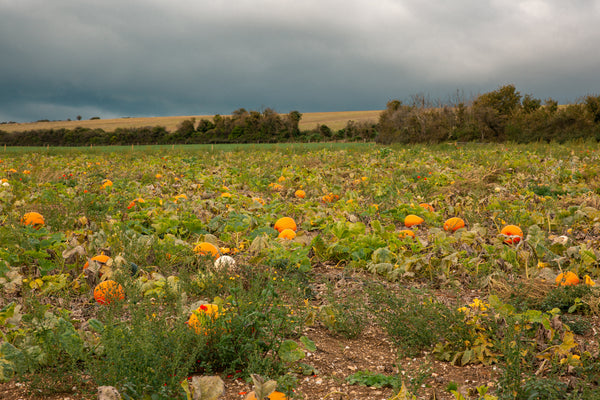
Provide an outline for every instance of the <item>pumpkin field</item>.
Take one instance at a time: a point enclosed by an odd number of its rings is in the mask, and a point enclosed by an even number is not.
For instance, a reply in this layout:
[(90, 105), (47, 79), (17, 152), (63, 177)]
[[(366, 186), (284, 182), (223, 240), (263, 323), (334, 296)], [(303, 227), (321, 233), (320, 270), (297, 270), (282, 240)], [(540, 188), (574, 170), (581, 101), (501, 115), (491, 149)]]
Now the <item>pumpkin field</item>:
[(600, 366), (598, 336), (600, 326), (600, 149), (597, 142), (564, 144), (459, 144), (386, 146), (362, 143), (251, 145), (212, 145), (64, 148), (5, 148), (0, 154), (0, 399), (107, 399), (111, 390), (124, 399), (480, 399), (600, 399)]

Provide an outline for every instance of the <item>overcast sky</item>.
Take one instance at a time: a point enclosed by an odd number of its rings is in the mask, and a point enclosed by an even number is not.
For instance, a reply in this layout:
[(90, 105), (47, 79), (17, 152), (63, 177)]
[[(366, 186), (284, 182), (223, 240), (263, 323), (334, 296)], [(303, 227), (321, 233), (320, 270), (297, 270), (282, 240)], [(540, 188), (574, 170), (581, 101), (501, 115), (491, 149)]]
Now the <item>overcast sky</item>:
[(459, 93), (468, 98), (513, 83), (521, 94), (531, 94), (537, 98), (573, 102), (588, 94), (600, 95), (600, 0), (550, 0), (546, 1), (488, 0), (172, 0), (0, 0), (0, 121), (25, 122), (46, 119), (141, 116), (228, 114), (241, 107), (259, 111), (269, 106), (281, 113), (383, 109), (392, 98), (407, 101), (418, 94), (445, 101)]

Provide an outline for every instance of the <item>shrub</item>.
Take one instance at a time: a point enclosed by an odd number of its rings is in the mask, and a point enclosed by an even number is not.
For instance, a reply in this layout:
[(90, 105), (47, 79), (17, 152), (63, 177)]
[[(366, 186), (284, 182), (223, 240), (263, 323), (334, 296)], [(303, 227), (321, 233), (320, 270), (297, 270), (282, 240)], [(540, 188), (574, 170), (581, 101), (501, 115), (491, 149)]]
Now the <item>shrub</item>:
[(584, 313), (589, 312), (589, 307), (587, 304), (579, 302), (582, 298), (590, 294), (592, 290), (590, 286), (586, 285), (566, 285), (564, 286), (559, 286), (553, 289), (546, 295), (541, 304), (540, 308), (545, 311), (548, 311), (554, 308), (558, 308), (565, 313), (569, 312), (570, 308), (578, 303), (578, 312)]
[(439, 342), (446, 340), (451, 343), (462, 343), (470, 337), (462, 315), (457, 309), (451, 308), (425, 293), (420, 293), (415, 290), (403, 290), (397, 294), (393, 294), (386, 290), (376, 287), (371, 289), (369, 294), (372, 313), (380, 324), (388, 333), (390, 338), (399, 349), (399, 353), (410, 357), (418, 355), (423, 351), (429, 349)]
[(173, 296), (167, 301), (163, 301), (160, 305), (150, 300), (142, 298), (128, 304), (126, 309), (121, 303), (112, 303), (99, 313), (101, 352), (89, 362), (90, 373), (97, 385), (108, 385), (117, 387), (123, 393), (135, 398), (140, 398), (150, 394), (160, 394), (162, 399), (175, 398), (180, 389), (179, 382), (187, 377), (194, 368), (197, 358), (207, 339), (202, 335), (198, 335), (184, 323), (186, 318), (181, 304)]

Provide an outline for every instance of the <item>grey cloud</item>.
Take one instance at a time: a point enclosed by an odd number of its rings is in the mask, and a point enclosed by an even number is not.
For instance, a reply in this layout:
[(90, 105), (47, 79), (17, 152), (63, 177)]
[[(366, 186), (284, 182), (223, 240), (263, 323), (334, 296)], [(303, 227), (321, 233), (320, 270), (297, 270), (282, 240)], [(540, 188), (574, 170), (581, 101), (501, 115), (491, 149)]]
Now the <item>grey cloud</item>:
[(596, 26), (600, 16), (599, 1), (541, 1), (459, 0), (451, 2), (424, 2), (417, 0), (346, 1), (222, 0), (141, 1), (0, 0), (0, 120), (70, 119), (77, 115), (100, 117), (229, 113), (237, 108), (258, 109), (268, 106), (284, 113), (296, 108), (302, 112), (371, 109), (383, 108), (391, 98), (407, 99), (417, 92), (444, 99), (458, 90), (473, 94), (492, 90), (503, 84), (514, 83), (520, 91), (541, 98), (552, 97), (560, 101), (574, 101), (578, 96), (599, 92), (600, 55), (595, 51), (600, 34)]

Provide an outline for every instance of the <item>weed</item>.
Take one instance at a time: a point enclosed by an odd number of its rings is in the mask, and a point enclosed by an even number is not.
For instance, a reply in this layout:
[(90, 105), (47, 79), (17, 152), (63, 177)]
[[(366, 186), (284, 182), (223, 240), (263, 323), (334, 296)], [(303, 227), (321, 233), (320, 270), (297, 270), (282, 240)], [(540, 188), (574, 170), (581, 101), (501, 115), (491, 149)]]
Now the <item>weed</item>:
[(584, 285), (574, 285), (570, 286), (557, 286), (548, 293), (542, 301), (539, 308), (546, 311), (557, 308), (565, 313), (569, 312), (588, 313), (590, 310), (589, 306), (581, 301), (582, 298), (589, 295), (592, 290), (590, 286)]
[(184, 323), (187, 317), (183, 311), (182, 304), (178, 302), (166, 301), (159, 303), (147, 298), (141, 298), (126, 305), (118, 302), (111, 303), (100, 312), (101, 329), (98, 354), (89, 361), (89, 372), (97, 384), (115, 386), (124, 394), (135, 398), (139, 398), (149, 394), (160, 394), (161, 398), (173, 398), (180, 390), (179, 382), (187, 377), (194, 367), (199, 353), (206, 345), (207, 337), (197, 334)]
[(358, 294), (353, 294), (343, 298), (336, 297), (330, 287), (327, 297), (328, 304), (321, 307), (320, 312), (321, 319), (329, 331), (348, 339), (356, 339), (364, 330), (367, 323), (367, 317), (364, 299)]
[(445, 390), (448, 392), (457, 391), (459, 386), (458, 383), (454, 382), (455, 381), (450, 381), (446, 386)]
[(577, 315), (571, 315), (567, 314), (561, 316), (561, 321), (566, 324), (573, 333), (579, 335), (585, 335), (591, 331), (592, 329), (591, 323), (587, 320)]
[(441, 303), (426, 293), (420, 293), (414, 290), (404, 290), (397, 294), (393, 294), (379, 287), (373, 287), (369, 294), (372, 311), (381, 325), (388, 333), (391, 339), (398, 348), (401, 355), (416, 356), (422, 351), (430, 348), (441, 341), (445, 340), (451, 343), (462, 343), (470, 338), (467, 325), (463, 322), (463, 318), (460, 312)]
[(408, 384), (405, 384), (408, 390), (415, 395), (418, 395), (418, 393), (425, 385), (426, 380), (431, 377), (432, 367), (427, 361), (417, 367), (416, 370), (410, 371), (402, 371), (400, 364), (399, 367), (400, 371), (404, 377), (408, 378)]
[(521, 386), (524, 376), (530, 375), (533, 363), (533, 359), (535, 352), (535, 342), (529, 339), (522, 330), (518, 322), (513, 318), (507, 318), (507, 324), (505, 329), (504, 336), (499, 342), (499, 347), (504, 360), (500, 364), (500, 377), (498, 383), (498, 392), (500, 400), (520, 398), (517, 395), (522, 392)]
[(535, 377), (535, 378), (527, 380), (520, 389), (520, 397), (530, 400), (557, 400), (566, 399), (565, 395), (568, 385), (554, 378), (539, 378)]
[(378, 373), (374, 373), (366, 370), (364, 371), (359, 371), (347, 377), (346, 380), (349, 384), (354, 385), (354, 384), (376, 388), (389, 387), (393, 388), (397, 391), (402, 385), (402, 381), (400, 377), (396, 376), (389, 376)]

